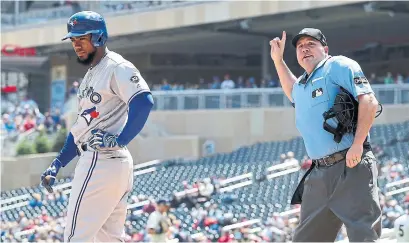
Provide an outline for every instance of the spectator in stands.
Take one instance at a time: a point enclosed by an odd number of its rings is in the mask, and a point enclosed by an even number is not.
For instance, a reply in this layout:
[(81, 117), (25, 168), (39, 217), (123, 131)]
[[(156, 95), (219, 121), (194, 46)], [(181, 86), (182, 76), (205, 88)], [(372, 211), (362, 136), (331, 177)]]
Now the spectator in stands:
[(19, 212), (19, 217), (17, 221), (17, 224), (18, 222), (20, 228), (23, 229), (27, 227), (29, 223), (29, 221), (24, 212), (22, 211)]
[(210, 86), (210, 89), (220, 89), (220, 80), (218, 76), (214, 76), (213, 79), (213, 81)]
[(61, 113), (60, 109), (55, 109), (53, 114), (51, 115), (54, 122), (55, 127), (56, 125), (57, 130), (61, 128), (61, 127), (65, 127), (65, 122), (61, 114)]
[(399, 73), (398, 72), (395, 82), (397, 84), (403, 84), (404, 83), (404, 79), (402, 75)]
[(33, 115), (36, 121), (36, 125), (39, 126), (43, 124), (44, 124), (45, 120), (45, 116), (40, 112), (38, 108), (37, 108), (33, 110)]
[(166, 91), (172, 90), (172, 88), (167, 79), (165, 77), (164, 79), (163, 77), (162, 82), (161, 90)]
[(241, 76), (239, 76), (237, 80), (237, 86), (236, 84), (235, 88), (245, 88), (244, 82), (244, 78)]
[(385, 153), (382, 147), (378, 145), (374, 144), (373, 147), (373, 152), (376, 157), (380, 159), (384, 158), (385, 157)]
[(388, 72), (386, 77), (384, 79), (384, 84), (393, 84), (394, 82), (392, 75), (392, 73), (390, 72)]
[(32, 108), (29, 104), (25, 104), (20, 111), (20, 108), (19, 110), (23, 116), (25, 118), (30, 115), (33, 115), (34, 113), (34, 109), (36, 108)]
[(224, 76), (224, 80), (221, 84), (221, 89), (233, 89), (235, 88), (235, 84), (233, 80), (231, 79), (229, 74), (227, 74)]
[(303, 158), (302, 162), (301, 163), (301, 169), (306, 170), (307, 170), (311, 167), (312, 163), (312, 161), (306, 154)]
[(267, 84), (268, 85), (265, 79), (263, 78), (261, 79), (260, 80), (260, 84), (259, 88), (267, 88)]
[(232, 242), (233, 240), (233, 238), (231, 234), (230, 230), (225, 230), (227, 231), (223, 231), (223, 235), (219, 238), (218, 242), (222, 243), (223, 242)]
[(23, 120), (23, 116), (21, 115), (16, 115), (14, 118), (14, 123), (16, 127), (16, 130), (20, 132), (23, 132), (24, 131)]
[(386, 205), (383, 211), (386, 214), (390, 212), (393, 212), (399, 214), (399, 216), (403, 214), (404, 214), (404, 212), (403, 208), (399, 205), (398, 206), (397, 200), (393, 199), (388, 201), (387, 201)]
[(284, 153), (280, 155), (280, 164), (285, 162), (285, 161), (287, 158), (286, 153), (285, 155)]
[(34, 100), (29, 98), (29, 96), (25, 96), (21, 102), (20, 103), (20, 107), (23, 108), (29, 109), (33, 110), (37, 108), (38, 110), (38, 106), (37, 104)]
[(201, 77), (200, 79), (199, 77), (199, 82), (198, 89), (208, 89), (209, 87), (209, 86), (205, 81), (205, 79)]
[(294, 153), (292, 151), (288, 151), (290, 152), (287, 152), (286, 158), (284, 162), (284, 163), (299, 164), (299, 161), (295, 158), (294, 157)]
[(149, 202), (149, 204), (144, 205), (143, 208), (143, 212), (146, 213), (150, 214), (155, 211), (155, 205), (154, 200), (150, 199)]
[(64, 203), (68, 201), (68, 198), (66, 194), (59, 192), (61, 191), (56, 191), (55, 194), (55, 202), (59, 202), (63, 204)]
[(37, 207), (41, 207), (43, 205), (42, 200), (42, 196), (40, 194), (36, 193), (35, 192), (32, 196), (32, 198), (29, 203), (30, 206), (34, 208)]
[(202, 190), (199, 188), (201, 195), (208, 198), (209, 199), (213, 194), (215, 190), (215, 188), (213, 184), (212, 183), (210, 178), (205, 178), (203, 181), (203, 185), (205, 185), (201, 188)]
[(274, 78), (269, 78), (268, 85), (269, 88), (273, 88), (278, 87), (280, 82), (277, 80), (272, 79)]
[(384, 218), (382, 222), (382, 227), (385, 228), (393, 228), (394, 226), (394, 222), (401, 214), (394, 211), (390, 211), (386, 213), (385, 214)]
[[(180, 84), (176, 83), (172, 85), (172, 90), (185, 90), (185, 86), (182, 84)], [(186, 87), (186, 89), (190, 89), (194, 86), (189, 86), (189, 84), (187, 84)]]
[(78, 81), (74, 81), (69, 91), (69, 95), (76, 95), (78, 91), (79, 86), (79, 82)]
[(246, 86), (244, 87), (249, 88), (257, 88), (257, 86), (255, 82), (255, 78), (253, 77), (249, 77), (246, 81)]
[(46, 132), (49, 133), (51, 133), (55, 131), (56, 129), (56, 127), (53, 119), (49, 112), (46, 112), (45, 115), (44, 127)]
[(376, 76), (376, 74), (375, 73), (371, 73), (369, 80), (370, 83), (375, 84), (378, 82)]
[(9, 114), (4, 114), (2, 118), (3, 128), (6, 132), (10, 135), (14, 134), (16, 131), (16, 126), (12, 120), (11, 119)]
[(31, 115), (27, 115), (26, 119), (25, 119), (23, 124), (24, 130), (24, 131), (28, 131), (32, 129), (35, 129), (37, 127), (36, 122), (33, 115), (29, 114)]
[(402, 164), (402, 162), (401, 164), (397, 158), (392, 158), (391, 161), (391, 165), (392, 163), (390, 170), (393, 172), (404, 172), (404, 168)]
[(237, 198), (236, 196), (231, 193), (224, 193), (224, 194), (221, 199), (221, 202), (224, 204), (229, 205), (227, 204), (232, 204)]

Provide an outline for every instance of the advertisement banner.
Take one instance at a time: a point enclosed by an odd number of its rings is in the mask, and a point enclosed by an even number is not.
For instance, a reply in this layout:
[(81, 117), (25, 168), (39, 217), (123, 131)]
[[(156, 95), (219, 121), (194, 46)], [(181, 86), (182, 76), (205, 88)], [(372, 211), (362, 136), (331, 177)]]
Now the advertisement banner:
[(63, 110), (65, 102), (66, 92), (66, 66), (62, 65), (60, 66), (56, 66), (52, 67), (51, 72), (51, 102), (50, 106), (52, 111), (56, 109), (60, 109), (62, 113), (63, 112), (65, 112)]

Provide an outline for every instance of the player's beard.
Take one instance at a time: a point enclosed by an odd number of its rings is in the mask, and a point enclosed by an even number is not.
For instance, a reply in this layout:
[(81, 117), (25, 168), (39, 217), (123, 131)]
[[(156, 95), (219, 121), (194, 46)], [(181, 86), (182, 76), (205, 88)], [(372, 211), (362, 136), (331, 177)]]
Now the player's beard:
[(94, 60), (97, 49), (95, 48), (92, 52), (88, 54), (87, 58), (82, 60), (83, 59), (80, 59), (77, 55), (77, 62), (83, 65), (89, 66), (93, 61)]

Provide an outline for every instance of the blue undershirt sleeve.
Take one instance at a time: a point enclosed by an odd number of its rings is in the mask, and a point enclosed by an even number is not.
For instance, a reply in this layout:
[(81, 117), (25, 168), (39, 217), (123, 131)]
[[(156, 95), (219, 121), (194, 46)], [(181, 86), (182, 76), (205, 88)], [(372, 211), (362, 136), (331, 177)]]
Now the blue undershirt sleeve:
[(66, 139), (65, 143), (59, 154), (56, 158), (57, 159), (61, 162), (62, 166), (63, 167), (64, 167), (73, 159), (77, 156), (77, 147), (74, 141), (74, 138), (71, 132), (70, 132)]
[(136, 137), (143, 128), (147, 120), (154, 103), (152, 95), (148, 92), (144, 92), (133, 97), (129, 104), (128, 119), (122, 131), (118, 136), (117, 141), (119, 146), (126, 146), (130, 141)]

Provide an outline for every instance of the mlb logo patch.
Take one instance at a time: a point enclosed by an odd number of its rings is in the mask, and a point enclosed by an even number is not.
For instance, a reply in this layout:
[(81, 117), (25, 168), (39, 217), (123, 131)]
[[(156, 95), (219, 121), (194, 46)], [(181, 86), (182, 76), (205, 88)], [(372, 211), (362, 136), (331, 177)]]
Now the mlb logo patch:
[(97, 111), (95, 106), (89, 109), (84, 110), (81, 115), (85, 120), (88, 126), (89, 126), (91, 122), (95, 119), (99, 117), (99, 112)]
[(134, 83), (138, 83), (139, 82), (139, 78), (136, 74), (134, 77), (133, 75), (130, 79), (130, 81)]
[(312, 98), (314, 98), (319, 97), (323, 95), (323, 89), (321, 88), (319, 88), (315, 90), (312, 92)]

